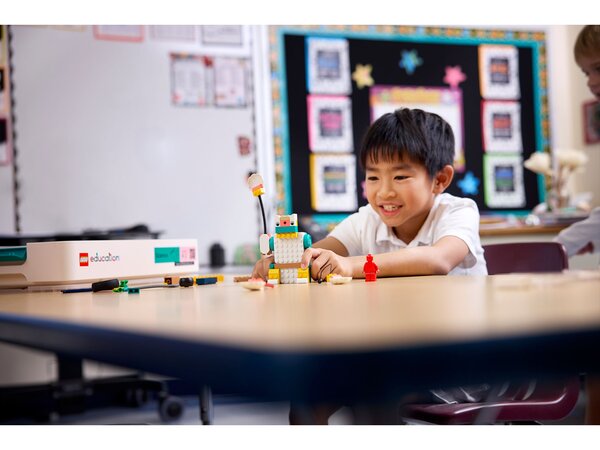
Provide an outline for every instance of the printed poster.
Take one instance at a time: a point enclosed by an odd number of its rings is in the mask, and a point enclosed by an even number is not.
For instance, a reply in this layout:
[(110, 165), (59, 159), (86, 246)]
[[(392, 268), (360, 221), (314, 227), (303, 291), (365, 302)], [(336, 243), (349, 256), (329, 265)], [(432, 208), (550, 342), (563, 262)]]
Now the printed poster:
[(10, 138), (9, 131), (8, 122), (6, 118), (0, 118), (0, 165), (5, 165), (9, 164), (11, 159), (10, 156), (11, 152), (10, 145)]
[(370, 93), (371, 119), (372, 123), (384, 114), (403, 107), (414, 109), (421, 109), (439, 115), (451, 126), (455, 141), (455, 149), (454, 168), (456, 172), (463, 172), (465, 167), (463, 131), (463, 112), (462, 91), (458, 89), (431, 87), (385, 86), (373, 86)]
[(485, 202), (488, 207), (493, 208), (520, 208), (525, 206), (526, 202), (524, 187), (523, 172), (523, 163), (521, 155), (516, 154), (510, 155), (484, 154), (484, 186)]
[(523, 149), (522, 143), (521, 126), (521, 108), (519, 102), (507, 101), (482, 101), (482, 124), (484, 144), (484, 150), (487, 152), (517, 152), (521, 153)]
[(213, 72), (210, 68), (213, 63), (213, 59), (197, 55), (189, 55), (171, 54), (171, 96), (172, 104), (176, 106), (208, 106), (214, 104), (213, 79)]
[(7, 71), (5, 67), (0, 67), (0, 114), (8, 112), (9, 96), (8, 98), (8, 86)]
[(311, 183), (311, 205), (313, 210), (323, 212), (328, 211), (332, 212), (353, 211), (357, 210), (356, 185), (356, 159), (354, 154), (310, 154), (310, 161)]
[(306, 37), (307, 55), (307, 59), (306, 63), (307, 71), (307, 84), (309, 92), (313, 94), (351, 94), (351, 75), (350, 71), (348, 41), (344, 39)]
[(6, 32), (7, 34), (6, 26), (4, 25), (0, 25), (0, 66), (5, 66), (8, 60), (7, 50), (8, 48), (7, 43), (7, 39)]
[(214, 59), (215, 100), (216, 106), (227, 107), (245, 107), (247, 104), (247, 87), (246, 78), (247, 60), (239, 58), (226, 58), (220, 57)]
[(584, 103), (583, 107), (584, 125), (584, 140), (586, 144), (592, 144), (600, 142), (600, 102), (594, 100)]
[(196, 42), (196, 26), (188, 25), (151, 25), (149, 28), (149, 34), (153, 40), (177, 42)]
[(95, 25), (93, 28), (94, 37), (99, 40), (123, 41), (126, 42), (142, 42), (144, 38), (144, 26), (140, 25)]
[(349, 97), (341, 96), (324, 96), (310, 95), (307, 98), (308, 116), (309, 147), (312, 152), (352, 152), (354, 148), (353, 145), (353, 135), (351, 113), (351, 101)]
[(200, 27), (201, 29), (201, 44), (206, 45), (242, 46), (243, 42), (243, 29), (241, 25), (204, 25)]
[(518, 100), (520, 96), (519, 78), (518, 51), (516, 47), (507, 45), (480, 45), (479, 51), (480, 91), (482, 97), (486, 99), (497, 99)]
[(250, 25), (204, 25), (199, 27), (199, 42), (202, 53), (218, 56), (250, 56), (251, 52), (250, 45)]

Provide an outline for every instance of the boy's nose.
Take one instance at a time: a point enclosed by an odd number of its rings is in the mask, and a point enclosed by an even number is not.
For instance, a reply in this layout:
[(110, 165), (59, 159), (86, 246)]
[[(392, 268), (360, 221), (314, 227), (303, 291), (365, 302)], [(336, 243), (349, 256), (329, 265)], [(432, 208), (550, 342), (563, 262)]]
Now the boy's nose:
[(396, 193), (394, 189), (393, 189), (391, 185), (384, 184), (379, 191), (379, 194), (381, 198), (388, 198), (395, 197)]

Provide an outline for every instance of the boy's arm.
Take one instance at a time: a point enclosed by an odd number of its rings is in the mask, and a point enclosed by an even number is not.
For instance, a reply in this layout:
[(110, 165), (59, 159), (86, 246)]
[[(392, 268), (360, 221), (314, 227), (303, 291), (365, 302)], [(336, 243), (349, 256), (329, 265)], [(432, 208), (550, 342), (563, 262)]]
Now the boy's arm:
[[(453, 236), (445, 236), (439, 240), (432, 246), (426, 246), (402, 249), (392, 252), (374, 255), (374, 261), (379, 267), (378, 276), (383, 277), (421, 275), (445, 275), (462, 262), (469, 252), (467, 244), (460, 238)], [(365, 256), (347, 257), (352, 266), (352, 276), (356, 278), (364, 278), (363, 269), (365, 261)]]
[(320, 248), (327, 249), (332, 251), (338, 255), (346, 257), (349, 253), (345, 246), (337, 239), (329, 236), (313, 244), (312, 247), (316, 248)]

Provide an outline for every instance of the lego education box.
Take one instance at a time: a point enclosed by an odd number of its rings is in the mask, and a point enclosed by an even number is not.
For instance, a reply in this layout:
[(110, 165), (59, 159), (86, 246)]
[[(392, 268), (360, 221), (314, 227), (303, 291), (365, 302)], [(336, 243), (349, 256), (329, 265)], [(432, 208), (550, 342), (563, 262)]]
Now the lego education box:
[(123, 279), (136, 279), (188, 274), (196, 272), (198, 267), (196, 239), (138, 239), (134, 240), (101, 240), (28, 243), (23, 247), (0, 247), (0, 288), (21, 288), (35, 286), (61, 286), (87, 283), (114, 278)]

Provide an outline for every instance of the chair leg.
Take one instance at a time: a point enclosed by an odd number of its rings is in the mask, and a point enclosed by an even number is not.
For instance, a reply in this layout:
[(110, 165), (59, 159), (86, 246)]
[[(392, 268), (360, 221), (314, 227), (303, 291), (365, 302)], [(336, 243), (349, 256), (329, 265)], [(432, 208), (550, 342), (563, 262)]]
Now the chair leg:
[(397, 425), (406, 423), (401, 419), (399, 405), (396, 401), (389, 403), (365, 404), (355, 405), (352, 407), (354, 418), (354, 424), (359, 425)]
[(203, 425), (211, 425), (213, 422), (213, 415), (212, 392), (210, 386), (205, 385), (202, 388), (200, 395), (200, 420)]

